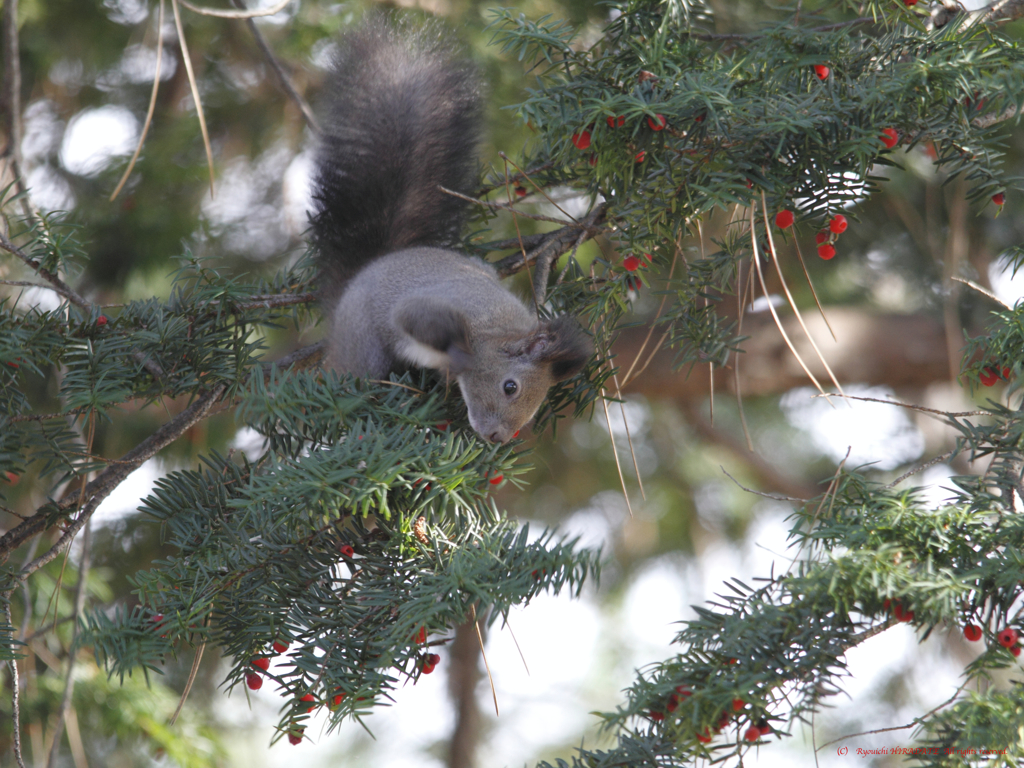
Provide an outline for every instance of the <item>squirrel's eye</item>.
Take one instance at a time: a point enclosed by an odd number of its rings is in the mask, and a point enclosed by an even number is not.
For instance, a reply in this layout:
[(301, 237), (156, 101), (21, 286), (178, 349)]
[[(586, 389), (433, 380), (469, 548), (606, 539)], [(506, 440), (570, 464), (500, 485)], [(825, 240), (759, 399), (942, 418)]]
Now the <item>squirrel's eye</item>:
[(518, 384), (513, 380), (506, 380), (503, 384), (503, 391), (507, 396), (511, 396), (515, 394), (518, 390)]

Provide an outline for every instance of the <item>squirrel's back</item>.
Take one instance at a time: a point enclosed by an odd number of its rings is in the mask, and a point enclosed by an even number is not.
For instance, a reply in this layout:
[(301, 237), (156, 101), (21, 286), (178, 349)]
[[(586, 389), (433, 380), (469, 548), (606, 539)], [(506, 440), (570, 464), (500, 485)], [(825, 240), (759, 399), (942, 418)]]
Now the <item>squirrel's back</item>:
[(453, 246), (457, 241), (467, 203), (440, 191), (440, 186), (469, 195), (476, 181), (476, 153), (481, 115), (480, 83), (474, 67), (439, 24), (412, 27), (385, 17), (378, 17), (341, 36), (323, 99), (322, 132), (314, 181), (313, 239), (318, 255), (325, 296), (330, 300), (351, 277), (370, 261), (388, 253), (413, 246)]

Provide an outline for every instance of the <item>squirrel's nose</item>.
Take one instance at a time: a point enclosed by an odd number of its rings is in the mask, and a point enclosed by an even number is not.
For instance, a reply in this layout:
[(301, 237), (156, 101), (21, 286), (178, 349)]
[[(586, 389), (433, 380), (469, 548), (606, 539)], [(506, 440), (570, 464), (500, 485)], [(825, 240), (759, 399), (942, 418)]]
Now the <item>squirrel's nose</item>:
[(496, 443), (501, 443), (506, 442), (502, 435), (501, 431), (493, 431), (487, 438), (489, 442)]

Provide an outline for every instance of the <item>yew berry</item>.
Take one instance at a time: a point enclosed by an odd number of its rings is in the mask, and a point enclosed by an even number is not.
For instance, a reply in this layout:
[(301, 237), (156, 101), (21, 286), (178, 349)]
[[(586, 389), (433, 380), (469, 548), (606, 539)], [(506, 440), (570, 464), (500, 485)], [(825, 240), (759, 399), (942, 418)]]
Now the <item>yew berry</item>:
[(1008, 367), (1003, 367), (1002, 372), (1002, 378), (1007, 379), (1009, 379), (1011, 374), (1011, 369)]
[(441, 660), (439, 654), (430, 653), (432, 654), (427, 654), (426, 658), (426, 662), (432, 666), (436, 666)]
[(427, 637), (427, 634), (425, 626), (421, 626), (418, 631), (413, 640), (416, 643), (421, 644), (425, 642)]
[(257, 658), (253, 658), (251, 661), (252, 666), (256, 667), (264, 671), (268, 671), (270, 664), (270, 659), (265, 657), (261, 657)]
[(656, 711), (651, 711), (649, 714), (650, 720), (657, 722), (661, 722), (664, 718), (664, 713)]
[(757, 723), (756, 726), (759, 730), (762, 736), (772, 733), (772, 727), (765, 718), (761, 718)]
[(299, 699), (301, 702), (312, 703), (314, 704), (306, 709), (307, 713), (312, 711), (315, 707), (316, 698), (312, 694), (308, 693)]
[(331, 703), (332, 708), (337, 708), (345, 696), (345, 692), (337, 693), (332, 699), (332, 705)]
[(591, 154), (588, 159), (588, 163), (591, 167), (595, 167), (597, 163), (597, 158), (596, 154)]
[(514, 192), (517, 197), (526, 197), (527, 191), (523, 186), (517, 186), (514, 188)]
[(702, 743), (709, 743), (712, 739), (710, 732), (710, 730), (706, 728), (703, 734), (697, 734), (696, 739)]
[(830, 220), (829, 225), (830, 231), (836, 234), (841, 234), (847, 229), (848, 225), (846, 217), (840, 214), (835, 216)]
[(818, 246), (818, 256), (824, 260), (831, 260), (836, 254), (836, 249), (831, 243), (826, 243)]
[(104, 326), (109, 322), (105, 315), (100, 315), (96, 321), (96, 326)]
[(654, 117), (648, 117), (647, 122), (652, 131), (661, 131), (667, 126), (667, 122), (663, 115), (658, 114)]
[(297, 745), (301, 743), (303, 739), (303, 735), (304, 729), (300, 728), (289, 732), (288, 737), (289, 742), (293, 745)]
[(1010, 627), (1007, 627), (1000, 631), (997, 636), (997, 640), (1002, 647), (1009, 648), (1015, 646), (1018, 640), (1018, 634), (1016, 630)]
[(289, 643), (285, 641), (281, 640), (275, 640), (272, 645), (272, 649), (279, 654), (283, 653), (289, 648)]
[(675, 694), (671, 694), (666, 705), (666, 710), (669, 712), (674, 712), (678, 706), (679, 700)]
[(905, 623), (911, 622), (914, 618), (914, 612), (903, 607), (901, 603), (897, 602), (894, 606), (893, 610), (893, 614), (897, 621)]
[(793, 225), (794, 221), (794, 215), (792, 211), (786, 210), (782, 210), (775, 216), (775, 225), (781, 229), (786, 229)]
[(257, 673), (252, 672), (245, 675), (245, 681), (248, 688), (255, 691), (260, 689), (262, 687), (263, 681), (262, 677)]
[(638, 164), (644, 162), (646, 154), (643, 150), (635, 155), (635, 162)]
[(680, 685), (675, 688), (676, 692), (682, 700), (692, 695), (692, 693), (689, 689), (684, 686)]
[(815, 239), (817, 244), (819, 245), (827, 241), (830, 237), (828, 233), (824, 231), (816, 233)]
[(830, 67), (823, 65), (814, 65), (813, 69), (817, 77), (821, 80), (825, 80), (829, 77), (830, 71)]
[(896, 130), (892, 128), (887, 128), (883, 130), (880, 139), (887, 149), (891, 149), (896, 146), (899, 140), (899, 136)]
[(446, 431), (451, 423), (450, 419), (435, 425), (435, 428), (442, 432)]
[(581, 150), (587, 149), (591, 143), (591, 135), (588, 130), (584, 130), (577, 133), (574, 133), (571, 140), (575, 147)]
[(431, 664), (424, 663), (421, 669), (423, 675), (430, 674), (435, 670), (435, 665)]
[(979, 375), (979, 379), (982, 384), (987, 387), (994, 386), (998, 380), (998, 374), (990, 368), (986, 366)]
[(761, 737), (761, 733), (760, 729), (755, 726), (751, 726), (744, 732), (744, 737), (747, 741), (754, 742), (758, 741)]
[(623, 126), (625, 122), (625, 116), (620, 116), (614, 117), (610, 116), (606, 118), (606, 122), (609, 128), (614, 129), (614, 128)]
[(347, 558), (351, 558), (354, 554), (354, 548), (350, 545), (344, 544), (339, 547), (339, 551), (341, 555)]
[(1008, 649), (1014, 657), (1019, 657), (1021, 653), (1021, 645), (1016, 645)]
[(513, 435), (513, 439), (518, 438), (520, 433), (520, 430), (516, 430), (516, 431)]
[(631, 254), (623, 259), (623, 268), (630, 272), (634, 271), (641, 265), (640, 259), (635, 255)]
[(498, 474), (489, 478), (489, 483), (493, 485), (497, 485), (501, 483), (503, 479), (503, 474)]
[(903, 2), (907, 7), (911, 7), (915, 5), (919, 1), (917, 0), (903, 0)]
[(734, 711), (739, 711), (743, 709), (746, 705), (742, 699), (737, 698), (732, 701), (732, 707)]
[(974, 624), (967, 624), (964, 628), (963, 633), (965, 638), (969, 641), (974, 642), (980, 640), (982, 636), (982, 629), (978, 626)]
[(992, 202), (998, 206), (1001, 206), (1005, 204), (1005, 195), (1002, 191), (992, 196)]

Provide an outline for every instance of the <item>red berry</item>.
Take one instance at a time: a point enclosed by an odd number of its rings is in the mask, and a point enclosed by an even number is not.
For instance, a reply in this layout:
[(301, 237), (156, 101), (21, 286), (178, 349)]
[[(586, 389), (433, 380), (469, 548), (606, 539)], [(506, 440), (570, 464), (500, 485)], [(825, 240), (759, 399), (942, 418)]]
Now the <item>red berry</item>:
[(697, 734), (696, 739), (702, 743), (709, 743), (712, 739), (709, 728), (706, 728), (703, 734)]
[(255, 691), (260, 689), (262, 687), (263, 681), (262, 677), (257, 673), (248, 673), (245, 677), (245, 681), (248, 688)]
[(835, 216), (830, 220), (829, 225), (830, 231), (836, 234), (841, 234), (847, 229), (848, 225), (846, 217), (840, 214)]
[(420, 644), (425, 643), (427, 636), (427, 634), (425, 626), (421, 626), (418, 631), (414, 638), (414, 642)]
[(828, 240), (830, 236), (826, 231), (822, 231), (817, 233), (815, 237), (816, 243), (820, 245)]
[(442, 432), (447, 430), (452, 421), (447, 420), (444, 422), (440, 423), (435, 426), (435, 428)]
[(289, 732), (288, 737), (289, 742), (293, 745), (297, 745), (301, 743), (303, 739), (303, 731), (305, 730), (300, 728)]
[(657, 722), (664, 720), (664, 713), (656, 711), (652, 711), (648, 714), (651, 720)]
[(436, 666), (440, 662), (441, 658), (438, 654), (431, 653), (426, 655), (426, 662), (432, 666)]
[(503, 474), (498, 474), (488, 480), (491, 485), (496, 485), (502, 482), (503, 478)]
[(521, 430), (516, 430), (516, 431), (513, 435), (513, 439), (518, 438)]
[(883, 609), (885, 610), (889, 610), (891, 603), (890, 599), (886, 598), (883, 602)]
[(964, 628), (963, 634), (968, 641), (974, 642), (980, 640), (982, 636), (982, 629), (978, 626), (974, 624), (967, 624)]
[(636, 270), (640, 265), (640, 259), (636, 256), (631, 254), (623, 259), (623, 266), (627, 271), (632, 272)]
[(1005, 201), (1005, 195), (1002, 191), (992, 196), (992, 200), (995, 205), (1000, 206), (1004, 205)]
[(1015, 646), (1018, 640), (1018, 634), (1015, 629), (1008, 627), (1000, 631), (997, 636), (997, 640), (1002, 647), (1009, 648)]
[(669, 712), (674, 712), (678, 706), (679, 700), (675, 694), (671, 694), (666, 705), (666, 710)]
[(431, 664), (425, 664), (421, 667), (422, 674), (430, 674), (435, 670), (435, 665)]
[(279, 654), (283, 653), (289, 648), (289, 643), (281, 640), (275, 640), (272, 645), (272, 649)]
[(575, 147), (581, 150), (587, 149), (591, 143), (591, 135), (588, 130), (584, 130), (577, 133), (574, 133), (571, 140)]
[(1008, 649), (1014, 657), (1019, 657), (1021, 653), (1021, 645), (1016, 645)]
[(781, 229), (786, 229), (793, 225), (794, 221), (794, 215), (792, 211), (786, 210), (782, 210), (775, 216), (775, 225)]
[(903, 0), (904, 4), (908, 7), (911, 7), (915, 5), (919, 1), (917, 0)]
[(345, 696), (345, 692), (337, 693), (332, 699), (332, 708), (337, 708)]
[(353, 557), (354, 553), (354, 548), (350, 545), (344, 544), (339, 547), (339, 551), (341, 555), (347, 558)]
[(825, 260), (831, 260), (836, 254), (836, 250), (834, 246), (828, 242), (819, 246), (817, 250), (819, 257)]
[(913, 621), (914, 617), (914, 612), (906, 609), (898, 602), (894, 605), (893, 613), (894, 617), (900, 622), (907, 623)]
[(307, 713), (315, 709), (315, 705), (316, 699), (312, 694), (308, 693), (299, 699), (302, 702), (313, 703), (313, 706), (309, 706), (306, 710)]
[(896, 130), (892, 128), (887, 128), (883, 130), (880, 139), (886, 147), (886, 148), (891, 149), (897, 145), (899, 141), (899, 136)]
[(761, 718), (756, 725), (760, 732), (761, 736), (772, 734), (772, 727), (765, 718)]
[(986, 366), (979, 375), (979, 379), (982, 384), (987, 387), (994, 386), (998, 380), (998, 375), (990, 368)]
[(689, 689), (684, 686), (680, 685), (675, 688), (676, 692), (682, 700), (692, 695), (692, 693)]
[(268, 671), (270, 664), (270, 659), (265, 657), (258, 658), (253, 658), (251, 661), (252, 666), (256, 667), (264, 671)]
[(517, 186), (514, 188), (514, 192), (517, 197), (526, 197), (527, 191), (523, 186)]
[(100, 315), (96, 321), (97, 326), (105, 326), (108, 322), (108, 318), (104, 315)]
[(591, 154), (588, 159), (588, 162), (591, 167), (595, 167), (597, 164), (597, 158), (596, 154)]
[(761, 737), (761, 733), (760, 729), (755, 726), (751, 726), (744, 732), (744, 737), (747, 741), (754, 742), (758, 741)]
[(17, 484), (18, 480), (19, 480), (19, 476), (13, 472), (7, 471), (5, 474), (6, 479), (9, 484), (13, 485)]
[(733, 700), (732, 705), (734, 711), (739, 711), (743, 709), (747, 704), (741, 699), (737, 698)]
[(659, 114), (654, 117), (648, 117), (647, 122), (652, 131), (661, 131), (667, 126), (667, 122), (663, 115)]
[(635, 155), (635, 162), (639, 164), (644, 162), (646, 154), (643, 150)]
[(610, 116), (606, 118), (606, 122), (609, 128), (614, 129), (614, 128), (623, 126), (625, 122), (625, 116), (621, 116), (613, 117)]
[(828, 66), (822, 65), (814, 65), (813, 69), (817, 77), (821, 80), (826, 80), (830, 74), (830, 70)]

